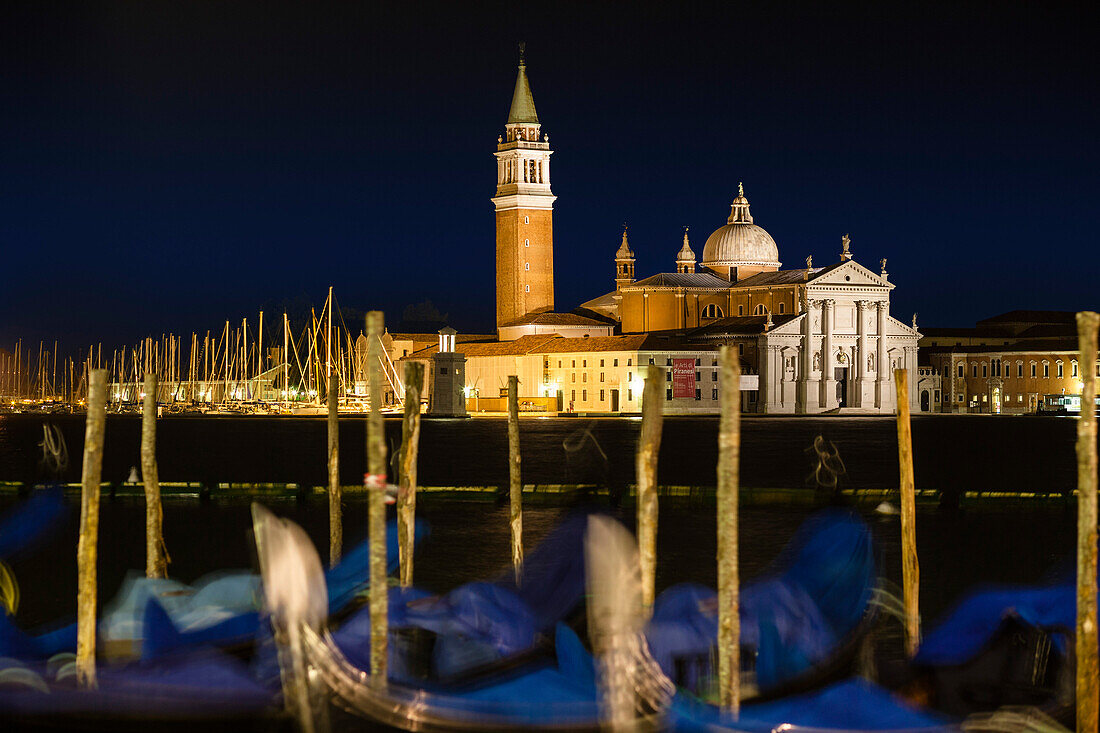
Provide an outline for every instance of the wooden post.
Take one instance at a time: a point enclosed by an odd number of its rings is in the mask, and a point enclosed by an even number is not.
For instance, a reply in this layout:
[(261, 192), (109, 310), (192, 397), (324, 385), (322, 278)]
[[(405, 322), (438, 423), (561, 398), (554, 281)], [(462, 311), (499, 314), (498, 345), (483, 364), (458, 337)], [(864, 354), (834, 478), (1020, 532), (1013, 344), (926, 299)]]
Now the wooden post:
[(739, 715), (740, 700), (739, 536), (738, 523), (739, 501), (740, 418), (740, 366), (738, 354), (730, 346), (722, 346), (720, 352), (720, 419), (718, 443), (717, 488), (718, 632), (720, 704), (730, 710), (734, 716)]
[(1096, 733), (1098, 725), (1098, 706), (1100, 702), (1100, 671), (1098, 667), (1097, 590), (1097, 470), (1096, 375), (1097, 343), (1100, 314), (1093, 312), (1081, 312), (1076, 315), (1080, 350), (1079, 371), (1082, 380), (1081, 409), (1077, 427), (1078, 505), (1076, 665), (1076, 731)]
[(915, 654), (920, 640), (919, 589), (919, 569), (915, 533), (915, 492), (908, 381), (908, 369), (894, 369), (896, 393), (897, 425), (897, 438), (899, 454), (901, 521), (903, 604), (905, 611), (905, 640), (907, 654), (911, 657)]
[(106, 386), (107, 376), (105, 369), (89, 370), (86, 426), (82, 470), (82, 495), (78, 552), (78, 618), (76, 667), (78, 684), (83, 687), (92, 688), (96, 686), (95, 656), (96, 652), (97, 576), (97, 553), (100, 489), (105, 421)]
[(656, 542), (658, 513), (657, 492), (657, 464), (662, 430), (664, 391), (663, 371), (659, 366), (649, 365), (646, 373), (642, 406), (642, 422), (636, 461), (637, 505), (637, 532), (641, 573), (642, 605), (647, 615), (652, 608), (655, 596)]
[(407, 361), (404, 367), (405, 394), (404, 399), (404, 416), (402, 425), (401, 472), (397, 506), (399, 543), (400, 583), (402, 587), (411, 587), (413, 575), (413, 553), (415, 541), (415, 523), (417, 476), (417, 461), (421, 414), (421, 395), (424, 377), (424, 364), (414, 361)]
[(342, 491), (340, 483), (339, 466), (338, 386), (337, 381), (330, 378), (328, 385), (327, 409), (328, 457), (328, 490), (330, 529), (330, 550), (329, 555), (330, 567), (338, 564), (342, 555)]
[(156, 458), (156, 430), (158, 381), (155, 372), (146, 372), (144, 380), (144, 390), (142, 420), (141, 455), (142, 474), (146, 503), (146, 550), (147, 554), (146, 573), (148, 578), (167, 578), (168, 555), (163, 537), (163, 514)]
[(369, 600), (371, 627), (371, 683), (377, 688), (385, 687), (387, 681), (388, 607), (388, 582), (386, 566), (386, 531), (385, 508), (386, 472), (386, 447), (381, 409), (382, 404), (381, 341), (384, 323), (382, 311), (370, 311), (366, 317), (368, 345), (369, 402), (370, 408), (367, 424), (367, 441), (368, 471), (365, 482), (368, 494), (370, 551), (369, 570), (370, 587)]
[(520, 580), (524, 558), (522, 536), (522, 488), (520, 442), (518, 410), (518, 376), (512, 374), (508, 379), (508, 429), (509, 451), (510, 505), (511, 546), (513, 566), (516, 582)]

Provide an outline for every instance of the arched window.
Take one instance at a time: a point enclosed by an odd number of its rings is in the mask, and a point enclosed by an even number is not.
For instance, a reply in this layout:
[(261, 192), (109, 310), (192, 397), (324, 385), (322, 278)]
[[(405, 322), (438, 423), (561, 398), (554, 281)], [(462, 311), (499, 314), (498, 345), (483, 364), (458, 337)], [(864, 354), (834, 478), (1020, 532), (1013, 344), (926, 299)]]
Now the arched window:
[(704, 318), (713, 319), (718, 318), (722, 318), (724, 314), (721, 308), (716, 304), (709, 304), (703, 309), (702, 316)]
[(766, 315), (768, 311), (767, 307), (762, 303), (756, 306), (754, 310), (754, 315)]
[(781, 302), (778, 307), (778, 313), (780, 314), (784, 314), (785, 312), (785, 304)]

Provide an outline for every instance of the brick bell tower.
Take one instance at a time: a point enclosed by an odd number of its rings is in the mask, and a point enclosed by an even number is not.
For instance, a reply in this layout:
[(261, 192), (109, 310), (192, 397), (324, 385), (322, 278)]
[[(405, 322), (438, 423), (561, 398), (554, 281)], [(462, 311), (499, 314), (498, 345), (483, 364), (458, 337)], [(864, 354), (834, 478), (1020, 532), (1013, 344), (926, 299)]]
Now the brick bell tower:
[(520, 44), (520, 55), (516, 83), (504, 135), (498, 137), (496, 195), (492, 198), (496, 221), (496, 322), (498, 327), (534, 314), (550, 311), (554, 309), (552, 211), (556, 197), (551, 193), (549, 136), (540, 137), (540, 126), (527, 76), (524, 55), (524, 44)]

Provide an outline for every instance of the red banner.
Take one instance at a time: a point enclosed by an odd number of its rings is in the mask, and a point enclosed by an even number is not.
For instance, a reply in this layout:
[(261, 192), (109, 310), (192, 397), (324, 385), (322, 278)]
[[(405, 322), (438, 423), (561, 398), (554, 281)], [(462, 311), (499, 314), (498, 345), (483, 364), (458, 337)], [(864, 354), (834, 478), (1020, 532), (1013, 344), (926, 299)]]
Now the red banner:
[(673, 362), (673, 398), (694, 398), (696, 388), (695, 373), (695, 360), (690, 358), (675, 358)]

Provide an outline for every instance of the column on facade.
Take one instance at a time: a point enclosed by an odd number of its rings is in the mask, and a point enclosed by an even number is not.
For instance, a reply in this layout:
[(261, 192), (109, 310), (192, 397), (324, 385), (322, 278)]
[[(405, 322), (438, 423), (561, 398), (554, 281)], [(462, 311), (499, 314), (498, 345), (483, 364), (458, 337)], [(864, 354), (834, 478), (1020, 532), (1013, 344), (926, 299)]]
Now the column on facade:
[(877, 313), (877, 336), (876, 375), (876, 407), (880, 408), (885, 404), (890, 402), (887, 391), (890, 377), (890, 367), (887, 356), (886, 347), (886, 330), (888, 307), (887, 301), (876, 301)]
[(543, 160), (543, 176), (542, 183), (546, 184), (550, 184), (550, 174), (549, 172), (550, 158), (548, 154)]
[(678, 288), (676, 292), (677, 322), (677, 328), (685, 328), (685, 302), (684, 297), (685, 295), (682, 288)]
[(909, 383), (909, 400), (911, 412), (920, 412), (919, 393), (919, 383), (917, 359), (917, 346), (907, 346), (905, 349), (905, 367), (909, 374), (908, 385)]
[(836, 384), (833, 361), (832, 343), (835, 300), (826, 298), (822, 303), (822, 330), (823, 334), (822, 353), (822, 407), (829, 409), (836, 406)]
[(798, 392), (796, 401), (801, 412), (812, 412), (810, 403), (811, 393), (816, 401), (817, 396), (816, 392), (811, 392), (813, 342), (812, 321), (814, 301), (810, 300), (803, 290), (803, 314), (801, 348), (801, 362), (799, 372), (797, 376)]
[(868, 375), (866, 359), (869, 353), (867, 342), (867, 327), (866, 322), (868, 301), (860, 300), (856, 302), (857, 312), (857, 341), (856, 356), (854, 360), (856, 389), (855, 404), (862, 407), (865, 403), (864, 397), (865, 391), (864, 387)]

